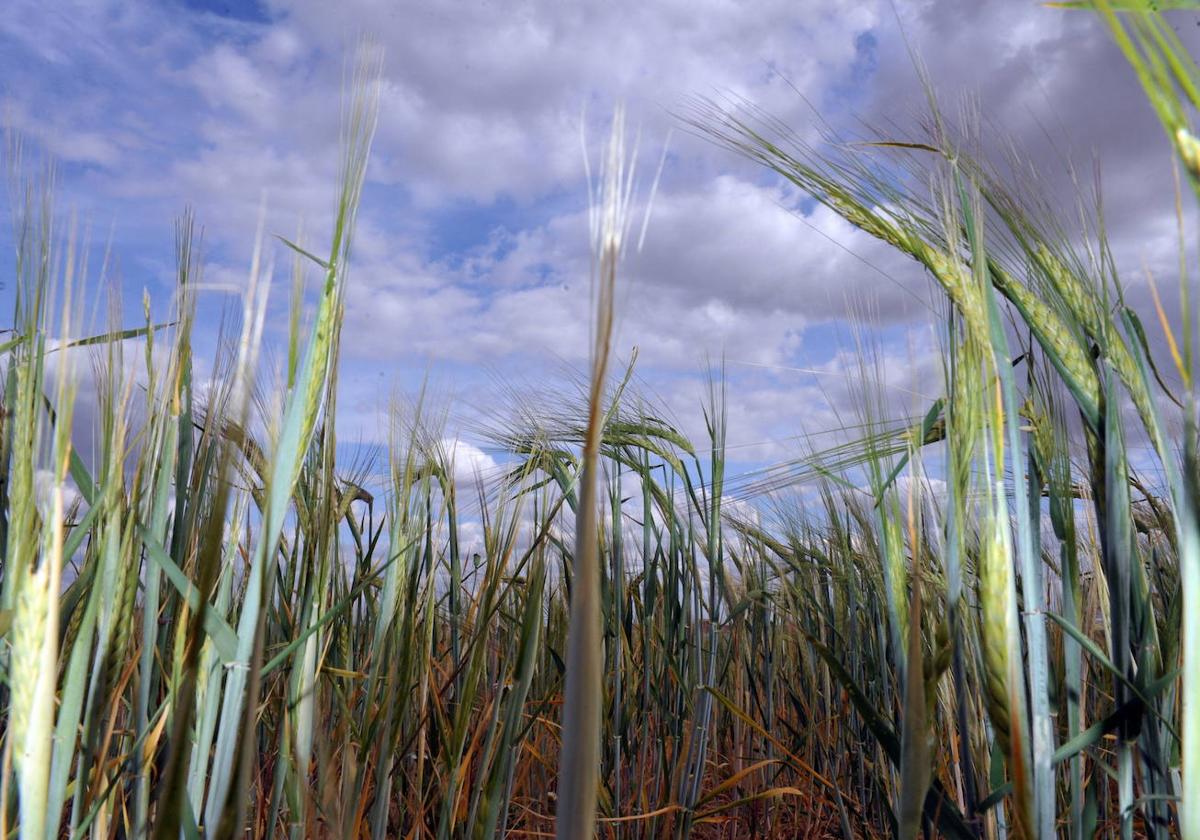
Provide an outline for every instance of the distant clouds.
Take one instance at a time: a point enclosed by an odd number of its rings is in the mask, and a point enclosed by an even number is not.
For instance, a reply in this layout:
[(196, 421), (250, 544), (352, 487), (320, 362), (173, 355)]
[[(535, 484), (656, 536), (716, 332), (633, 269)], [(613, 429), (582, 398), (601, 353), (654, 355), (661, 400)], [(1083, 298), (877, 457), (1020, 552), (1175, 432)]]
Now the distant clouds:
[[(323, 242), (336, 186), (339, 114), (349, 55), (362, 35), (386, 50), (380, 117), (348, 296), (342, 410), (362, 438), (382, 439), (388, 394), (379, 376), (406, 386), (431, 369), (472, 389), (486, 379), (472, 369), (529, 370), (586, 356), (588, 263), (582, 135), (596, 148), (614, 101), (623, 99), (640, 131), (646, 182), (680, 106), (693, 95), (743, 96), (812, 137), (814, 122), (802, 95), (836, 126), (905, 130), (925, 104), (901, 29), (926, 66), (948, 111), (964, 96), (975, 96), (995, 139), (1008, 134), (1059, 196), (1070, 186), (1061, 161), (1070, 153), (1087, 182), (1093, 152), (1103, 166), (1113, 238), (1135, 274), (1143, 262), (1158, 264), (1170, 243), (1169, 159), (1161, 134), (1107, 33), (1091, 17), (1020, 0), (880, 2), (528, 2), (268, 2), (241, 16), (220, 4), (14, 0), (0, 17), (0, 109), (10, 124), (64, 162), (63, 195), (91, 219), (100, 248), (108, 229), (134, 300), (146, 284), (163, 304), (170, 287), (170, 217), (191, 202), (205, 226), (213, 275), (235, 283), (242, 277), (264, 199), (267, 231), (292, 236), (302, 219), (310, 243)], [(851, 401), (833, 369), (816, 376), (794, 370), (843, 365), (848, 312), (875, 324), (889, 368), (913, 391), (936, 389), (940, 370), (929, 362), (933, 295), (918, 268), (723, 150), (676, 129), (644, 250), (627, 262), (618, 337), (623, 354), (639, 345), (647, 381), (683, 414), (692, 414), (705, 359), (729, 359), (732, 442), (775, 441), (837, 417), (827, 400)], [(275, 306), (285, 307), (287, 257), (279, 253)], [(1180, 16), (1181, 34), (1194, 41), (1196, 21)], [(746, 459), (778, 454), (782, 443), (745, 454)]]

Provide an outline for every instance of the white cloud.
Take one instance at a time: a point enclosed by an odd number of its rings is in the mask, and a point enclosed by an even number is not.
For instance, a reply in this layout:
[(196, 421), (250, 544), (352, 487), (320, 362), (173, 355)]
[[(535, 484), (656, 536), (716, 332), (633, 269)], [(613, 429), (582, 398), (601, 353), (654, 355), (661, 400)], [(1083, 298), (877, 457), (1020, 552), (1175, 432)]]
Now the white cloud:
[(662, 107), (677, 106), (680, 96), (729, 90), (795, 110), (795, 94), (768, 66), (786, 75), (802, 89), (815, 91), (828, 76), (845, 71), (856, 58), (855, 37), (878, 23), (879, 10), (874, 3), (759, 3), (751, 15), (739, 3), (620, 3), (597, 6), (543, 2), (466, 6), (436, 2), (402, 12), (387, 4), (362, 0), (336, 6), (315, 2), (278, 4), (285, 23), (326, 56), (338, 56), (360, 31), (368, 34), (386, 47), (388, 83), (381, 115), (380, 141), (387, 149), (380, 167), (429, 200), (444, 201), (448, 191), (485, 201), (502, 192), (528, 198), (556, 188), (580, 173), (577, 117), (588, 101), (600, 119), (615, 97), (629, 100), (632, 112), (648, 124), (664, 125)]
[(497, 477), (498, 465), (495, 459), (477, 446), (460, 438), (445, 438), (440, 443), (453, 469), (453, 477), (457, 486), (461, 488), (475, 487), (480, 481), (485, 483)]
[[(763, 0), (752, 8), (732, 2), (426, 4), (403, 6), (377, 0), (269, 2), (270, 24), (249, 23), (144, 4), (69, 2), (48, 10), (34, 0), (18, 0), (0, 20), (5, 107), (14, 125), (79, 171), (63, 180), (69, 199), (83, 203), (100, 231), (117, 222), (115, 246), (134, 289), (167, 272), (171, 216), (190, 201), (206, 227), (213, 277), (240, 283), (265, 193), (268, 231), (291, 235), (302, 218), (317, 254), (326, 241), (337, 180), (339, 121), (347, 56), (363, 33), (377, 40), (386, 52), (380, 120), (350, 278), (344, 339), (350, 398), (339, 403), (368, 431), (371, 411), (384, 408), (375, 368), (403, 376), (431, 364), (535, 370), (551, 358), (582, 363), (588, 348), (588, 259), (580, 122), (596, 142), (612, 103), (622, 97), (641, 133), (647, 179), (676, 108), (693, 94), (744, 96), (811, 137), (815, 122), (796, 89), (836, 122), (860, 106), (877, 125), (921, 107), (920, 93), (888, 3)], [(643, 251), (623, 267), (618, 350), (640, 347), (644, 373), (682, 417), (698, 418), (698, 368), (707, 359), (729, 358), (731, 438), (746, 460), (783, 454), (789, 435), (835, 426), (858, 394), (845, 384), (849, 360), (830, 344), (828, 324), (868, 312), (870, 331), (918, 332), (928, 321), (928, 282), (917, 268), (821, 207), (801, 211), (800, 196), (708, 143), (677, 131)], [(1109, 159), (1117, 196), (1144, 195), (1147, 139), (1157, 131), (1111, 44), (1091, 19), (997, 0), (975, 4), (913, 0), (898, 9), (907, 34), (952, 96), (978, 91), (986, 115), (1030, 145), (1038, 159), (1054, 159), (1042, 126), (1071, 125)], [(915, 352), (889, 345), (885, 371), (891, 387), (927, 395), (938, 379), (921, 342)], [(1143, 201), (1113, 239), (1146, 248)], [(1155, 216), (1153, 251), (1164, 250), (1170, 228)], [(896, 389), (891, 406), (905, 413), (920, 400)], [(273, 311), (286, 307), (286, 272), (279, 271)], [(829, 368), (814, 376), (782, 369)]]
[[(54, 509), (55, 495), (60, 486), (56, 479), (54, 471), (47, 469), (37, 469), (34, 478), (37, 507), (43, 518), (49, 520), (53, 519), (51, 514)], [(81, 500), (81, 496), (69, 478), (66, 483), (61, 485), (62, 497), (62, 510), (71, 511)]]

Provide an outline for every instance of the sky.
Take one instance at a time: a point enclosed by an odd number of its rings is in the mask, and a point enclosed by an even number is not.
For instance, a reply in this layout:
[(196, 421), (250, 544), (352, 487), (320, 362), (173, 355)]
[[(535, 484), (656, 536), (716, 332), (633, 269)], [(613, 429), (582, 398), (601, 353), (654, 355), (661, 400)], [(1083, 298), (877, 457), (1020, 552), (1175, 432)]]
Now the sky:
[[(355, 47), (366, 37), (384, 51), (379, 117), (349, 275), (338, 407), (340, 436), (366, 444), (386, 442), (391, 401), (431, 380), (452, 414), (450, 434), (470, 439), (478, 418), (502, 410), (503, 382), (555, 383), (587, 361), (589, 320), (586, 150), (594, 166), (617, 102), (638, 134), (643, 197), (666, 150), (643, 249), (628, 254), (621, 273), (616, 348), (619, 359), (638, 347), (640, 387), (657, 396), (686, 433), (700, 437), (708, 366), (723, 363), (728, 387), (730, 459), (746, 466), (795, 456), (798, 436), (854, 422), (853, 360), (864, 343), (879, 349), (888, 404), (900, 413), (921, 414), (939, 392), (937, 295), (921, 271), (776, 178), (688, 131), (678, 117), (698, 96), (750, 101), (812, 139), (822, 119), (838, 131), (910, 137), (926, 103), (916, 64), (923, 64), (944, 109), (975, 102), (990, 146), (1008, 142), (1039, 169), (1046, 194), (1073, 213), (1069, 159), (1089, 178), (1094, 163), (1103, 174), (1106, 218), (1119, 262), (1135, 294), (1146, 269), (1170, 274), (1175, 228), (1169, 148), (1129, 69), (1096, 18), (1021, 0), (805, 0), (622, 2), (435, 2), (220, 0), (9, 0), (0, 21), (0, 121), (59, 166), (57, 208), (80, 219), (94, 264), (108, 251), (129, 324), (139, 323), (143, 290), (159, 315), (171, 311), (173, 220), (191, 206), (204, 230), (205, 294), (201, 339), (215, 338), (219, 311), (244, 290), (260, 215), (267, 234), (303, 235), (316, 251), (326, 241), (336, 193), (341, 110)], [(275, 244), (268, 361), (278, 362), (287, 327), (288, 256)], [(1196, 45), (1200, 21), (1195, 14), (1173, 18), (1183, 39)], [(492, 456), (468, 448), (469, 463), (485, 467)], [(0, 241), (11, 255), (11, 225), (5, 223)], [(0, 263), (0, 281), (12, 281), (10, 260)]]

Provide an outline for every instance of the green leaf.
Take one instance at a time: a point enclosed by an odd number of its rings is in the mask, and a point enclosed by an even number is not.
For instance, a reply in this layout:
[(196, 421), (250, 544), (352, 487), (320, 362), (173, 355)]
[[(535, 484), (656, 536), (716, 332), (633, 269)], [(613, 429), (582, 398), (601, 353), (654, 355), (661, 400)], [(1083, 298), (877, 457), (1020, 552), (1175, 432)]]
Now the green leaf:
[(330, 263), (318, 257), (307, 250), (289, 240), (282, 236), (277, 234), (276, 238), (295, 252), (311, 261), (326, 271), (332, 270)]
[[(190, 609), (199, 611), (202, 607), (199, 590), (153, 537), (145, 527), (139, 524), (137, 530), (148, 555), (165, 574), (167, 578), (186, 601)], [(235, 662), (237, 647), (237, 637), (230, 625), (206, 602), (203, 606), (205, 631), (214, 644), (214, 649), (223, 663)]]

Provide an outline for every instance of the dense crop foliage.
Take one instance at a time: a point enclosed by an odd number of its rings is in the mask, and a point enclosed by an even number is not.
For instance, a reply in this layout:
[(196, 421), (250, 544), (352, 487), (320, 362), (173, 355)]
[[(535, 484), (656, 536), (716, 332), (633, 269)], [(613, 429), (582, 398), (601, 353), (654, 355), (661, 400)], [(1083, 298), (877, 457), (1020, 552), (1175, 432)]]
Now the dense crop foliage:
[[(959, 837), (1200, 836), (1200, 507), (1191, 279), (1181, 257), (1178, 317), (1159, 303), (1153, 325), (1128, 306), (1096, 213), (1090, 229), (1069, 236), (1048, 209), (975, 155), (969, 122), (957, 130), (935, 110), (922, 137), (813, 147), (751, 107), (698, 103), (692, 126), (785, 177), (858, 227), (922, 264), (943, 299), (944, 393), (922, 416), (896, 420), (865, 392), (861, 423), (838, 447), (746, 476), (726, 476), (725, 397), (719, 374), (711, 379), (704, 440), (689, 441), (609, 362), (614, 291), (630, 222), (631, 184), (618, 117), (593, 211), (595, 345), (578, 393), (557, 399), (517, 392), (487, 431), (506, 469), (463, 483), (438, 410), (424, 396), (396, 409), (382, 488), (338, 462), (335, 402), (342, 313), (355, 217), (375, 122), (377, 66), (363, 62), (345, 119), (343, 173), (327, 248), (284, 242), (298, 280), (320, 278), (311, 323), (303, 330), (298, 300), (279, 386), (272, 392), (258, 372), (269, 281), (256, 253), (240, 319), (200, 388), (191, 341), (202, 268), (194, 220), (178, 222), (176, 310), (168, 322), (87, 335), (78, 302), (89, 267), (55, 220), (48, 183), (20, 181), (12, 194), (17, 288), (13, 326), (4, 343), (0, 448), (0, 738), (0, 837), (60, 837), (558, 837), (938, 836)], [(1200, 148), (1187, 117), (1200, 103), (1200, 75), (1158, 12), (1118, 10), (1097, 4), (1155, 106), (1193, 190), (1200, 196)], [(73, 443), (74, 413), (85, 401), (96, 413), (86, 461)]]

